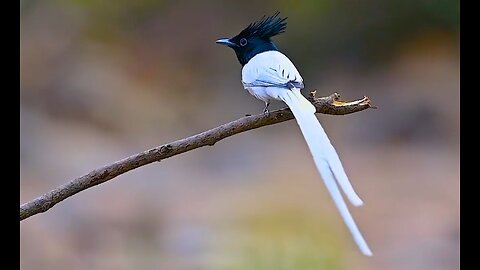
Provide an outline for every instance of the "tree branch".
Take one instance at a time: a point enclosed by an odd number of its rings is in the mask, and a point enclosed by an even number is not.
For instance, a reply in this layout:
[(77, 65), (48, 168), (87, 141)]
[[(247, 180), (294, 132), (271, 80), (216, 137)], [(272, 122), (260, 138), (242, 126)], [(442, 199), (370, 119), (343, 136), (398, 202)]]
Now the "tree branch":
[[(139, 153), (92, 171), (89, 173), (60, 186), (49, 192), (35, 199), (20, 206), (20, 221), (37, 214), (48, 210), (58, 203), (69, 197), (79, 192), (112, 179), (120, 175), (129, 171), (156, 161), (160, 161), (167, 158), (201, 147), (209, 145), (210, 146), (223, 139), (249, 130), (290, 120), (294, 118), (291, 112), (288, 108), (277, 110), (266, 114), (248, 115), (239, 119), (198, 134), (153, 148), (149, 150)], [(358, 112), (370, 108), (375, 108), (371, 103), (368, 97), (350, 102), (344, 102), (339, 99), (339, 95), (335, 93), (327, 97), (316, 98), (313, 90), (308, 98), (316, 108), (318, 113), (337, 115), (343, 115)]]

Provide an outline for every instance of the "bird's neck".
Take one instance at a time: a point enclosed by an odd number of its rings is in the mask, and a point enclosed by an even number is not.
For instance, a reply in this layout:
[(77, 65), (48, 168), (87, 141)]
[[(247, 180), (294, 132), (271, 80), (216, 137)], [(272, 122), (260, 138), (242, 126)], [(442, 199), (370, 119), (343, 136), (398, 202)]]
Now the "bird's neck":
[(270, 51), (278, 51), (278, 49), (274, 43), (270, 41), (271, 42), (266, 42), (248, 49), (248, 50), (241, 53), (237, 52), (236, 53), (238, 59), (241, 65), (243, 66), (248, 63), (250, 59), (251, 59), (258, 54), (263, 52)]

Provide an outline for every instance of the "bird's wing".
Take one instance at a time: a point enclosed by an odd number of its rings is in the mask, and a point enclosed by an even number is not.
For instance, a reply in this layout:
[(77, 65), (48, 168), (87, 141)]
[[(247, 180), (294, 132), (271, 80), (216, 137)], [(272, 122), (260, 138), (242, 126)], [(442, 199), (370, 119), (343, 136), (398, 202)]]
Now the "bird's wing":
[(293, 88), (302, 89), (304, 86), (303, 79), (294, 65), (285, 55), (277, 51), (268, 51), (259, 54), (252, 58), (242, 69), (242, 83), (245, 88), (250, 87), (275, 87), (292, 89)]

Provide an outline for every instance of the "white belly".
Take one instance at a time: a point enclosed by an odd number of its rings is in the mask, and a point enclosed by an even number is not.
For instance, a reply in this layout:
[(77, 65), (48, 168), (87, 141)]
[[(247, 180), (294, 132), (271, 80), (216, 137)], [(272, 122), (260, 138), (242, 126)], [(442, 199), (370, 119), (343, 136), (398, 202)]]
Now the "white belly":
[(284, 88), (270, 87), (250, 87), (246, 88), (249, 93), (259, 99), (265, 102), (269, 102), (272, 100), (281, 100), (280, 95), (281, 92), (290, 91), (290, 90)]

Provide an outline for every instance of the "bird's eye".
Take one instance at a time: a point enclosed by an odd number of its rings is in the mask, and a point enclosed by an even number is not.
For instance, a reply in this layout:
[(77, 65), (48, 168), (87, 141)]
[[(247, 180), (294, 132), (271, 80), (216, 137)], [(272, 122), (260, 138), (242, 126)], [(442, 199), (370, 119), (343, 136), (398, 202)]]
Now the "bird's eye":
[(246, 38), (242, 38), (241, 40), (240, 38), (240, 44), (241, 46), (245, 46), (247, 43), (247, 39)]

